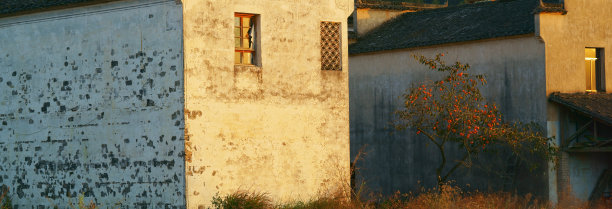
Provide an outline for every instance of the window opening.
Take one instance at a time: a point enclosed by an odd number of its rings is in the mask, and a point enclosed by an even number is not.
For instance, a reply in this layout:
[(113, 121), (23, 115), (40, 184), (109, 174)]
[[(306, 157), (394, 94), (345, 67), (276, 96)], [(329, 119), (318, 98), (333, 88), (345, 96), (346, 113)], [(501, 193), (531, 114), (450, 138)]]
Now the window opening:
[(255, 22), (255, 15), (251, 14), (235, 13), (234, 29), (235, 49), (235, 64), (255, 65), (255, 35), (255, 31), (256, 27)]
[(599, 48), (585, 48), (585, 67), (586, 87), (586, 91), (591, 92), (605, 92), (605, 83), (603, 55), (603, 49)]

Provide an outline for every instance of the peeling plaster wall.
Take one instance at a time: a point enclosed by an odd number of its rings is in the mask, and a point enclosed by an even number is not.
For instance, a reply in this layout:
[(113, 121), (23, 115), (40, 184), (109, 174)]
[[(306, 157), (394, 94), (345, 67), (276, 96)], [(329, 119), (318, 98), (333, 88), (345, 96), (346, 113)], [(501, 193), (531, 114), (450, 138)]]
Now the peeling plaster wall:
[(0, 184), (9, 185), (14, 204), (21, 208), (49, 208), (54, 205), (68, 208), (68, 202), (76, 202), (78, 195), (83, 194), (86, 202), (93, 201), (103, 206), (111, 206), (117, 203), (127, 207), (158, 208), (184, 208), (185, 204), (183, 106), (182, 8), (173, 1), (163, 0), (143, 1), (125, 1), (0, 19)]
[[(608, 94), (612, 91), (612, 26), (609, 22), (612, 18), (612, 4), (606, 0), (564, 0), (565, 8), (568, 12), (564, 15), (552, 13), (544, 13), (536, 16), (539, 26), (539, 34), (545, 43), (546, 57), (546, 92), (548, 96), (551, 92), (574, 93), (586, 92), (586, 77), (584, 60), (586, 47), (604, 48), (605, 82), (605, 87)], [(604, 159), (608, 156), (596, 153), (584, 153), (580, 154), (569, 154), (566, 162), (561, 162), (559, 177), (554, 172), (552, 177), (560, 179), (550, 179), (557, 184), (558, 190), (551, 190), (551, 196), (557, 196), (556, 192), (564, 192), (562, 188), (569, 188), (574, 196), (583, 200), (587, 200), (599, 176), (606, 169), (612, 169), (612, 163)], [(548, 130), (558, 129), (564, 125), (560, 117), (560, 112), (565, 108), (553, 103), (549, 102), (547, 106), (547, 122), (554, 125)], [(569, 137), (569, 135), (560, 135), (556, 138)], [(571, 130), (558, 130), (566, 132)]]
[[(218, 192), (222, 195), (241, 190), (266, 192), (276, 201), (295, 199), (307, 199), (321, 193), (334, 191), (349, 184), (348, 56), (347, 51), (347, 34), (342, 33), (343, 71), (320, 71), (320, 21), (342, 22), (342, 31), (347, 31), (346, 21), (353, 8), (353, 0), (284, 0), (184, 0), (185, 71), (186, 157), (187, 195), (188, 208), (194, 208), (209, 205), (212, 197)], [(259, 14), (259, 31), (260, 63), (259, 67), (234, 66), (234, 49), (233, 28), (235, 12)]]
[[(544, 45), (532, 35), (526, 35), (500, 39), (494, 39), (403, 50), (384, 51), (375, 53), (351, 55), (350, 60), (350, 90), (351, 156), (354, 157), (362, 146), (366, 146), (367, 155), (358, 166), (357, 185), (364, 181), (368, 188), (388, 194), (398, 191), (407, 192), (418, 192), (422, 186), (429, 188), (436, 186), (435, 170), (441, 160), (438, 149), (421, 135), (416, 135), (414, 131), (395, 131), (391, 124), (396, 119), (393, 112), (402, 108), (403, 102), (401, 96), (407, 89), (424, 81), (438, 80), (443, 75), (433, 73), (410, 56), (416, 54), (431, 57), (438, 53), (445, 53), (444, 60), (448, 63), (460, 62), (470, 64), (472, 72), (486, 75), (488, 85), (480, 90), (488, 100), (495, 103), (504, 116), (504, 120), (511, 121), (536, 122), (545, 128), (546, 106), (544, 59)], [(471, 185), (463, 188), (470, 190), (491, 191), (507, 190), (544, 196), (547, 191), (547, 178), (542, 169), (531, 172), (523, 168), (517, 168), (518, 175), (501, 178), (497, 173), (507, 175), (514, 165), (508, 155), (491, 153), (474, 160), (474, 167), (458, 169), (451, 177), (460, 186)], [(446, 169), (450, 169), (455, 159), (459, 159), (462, 154), (455, 146), (446, 149), (450, 155)]]

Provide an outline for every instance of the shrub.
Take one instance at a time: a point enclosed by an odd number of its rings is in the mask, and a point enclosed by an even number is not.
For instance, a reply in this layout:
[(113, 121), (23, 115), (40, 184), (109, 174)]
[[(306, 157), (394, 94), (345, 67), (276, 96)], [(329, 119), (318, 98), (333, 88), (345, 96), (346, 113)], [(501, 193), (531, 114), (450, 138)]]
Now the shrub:
[(224, 197), (220, 197), (218, 194), (213, 197), (212, 204), (215, 209), (263, 209), (272, 208), (273, 206), (269, 197), (264, 193), (260, 193), (241, 191), (239, 191), (232, 194), (228, 195)]
[(530, 194), (520, 196), (505, 192), (501, 192), (485, 193), (477, 191), (471, 192), (465, 192), (459, 187), (447, 182), (437, 188), (428, 190), (422, 189), (418, 195), (411, 193), (400, 193), (399, 191), (393, 195), (388, 197), (379, 196), (370, 201), (363, 201), (354, 199), (349, 201), (347, 197), (343, 197), (335, 195), (319, 197), (308, 201), (300, 201), (289, 203), (273, 205), (267, 194), (241, 191), (222, 197), (215, 195), (212, 202), (215, 209), (233, 209), (237, 208), (244, 209), (258, 208), (267, 209), (352, 209), (438, 209), (571, 209), (585, 209), (590, 208), (597, 209), (610, 208), (610, 204), (600, 203), (591, 203), (580, 201), (575, 199), (569, 204), (564, 204), (554, 205), (546, 201), (542, 201)]

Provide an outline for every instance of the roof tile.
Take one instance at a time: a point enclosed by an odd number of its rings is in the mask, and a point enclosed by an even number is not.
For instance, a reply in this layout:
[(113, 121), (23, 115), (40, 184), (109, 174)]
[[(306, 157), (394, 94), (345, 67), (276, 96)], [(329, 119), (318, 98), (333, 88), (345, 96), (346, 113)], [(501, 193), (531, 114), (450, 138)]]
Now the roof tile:
[(597, 119), (610, 125), (612, 125), (612, 94), (606, 93), (563, 93), (555, 92), (550, 95), (549, 99), (554, 102), (558, 103), (572, 109), (593, 117)]
[(51, 8), (62, 8), (68, 6), (83, 5), (99, 3), (108, 2), (114, 0), (0, 0), (0, 17), (5, 16), (10, 16), (16, 14), (45, 10)]
[(541, 7), (539, 0), (498, 0), (500, 1), (469, 4), (444, 8), (405, 13), (385, 23), (359, 38), (358, 42), (349, 46), (349, 54), (354, 54), (435, 45), (449, 43), (477, 40), (535, 33), (534, 15), (535, 9)]

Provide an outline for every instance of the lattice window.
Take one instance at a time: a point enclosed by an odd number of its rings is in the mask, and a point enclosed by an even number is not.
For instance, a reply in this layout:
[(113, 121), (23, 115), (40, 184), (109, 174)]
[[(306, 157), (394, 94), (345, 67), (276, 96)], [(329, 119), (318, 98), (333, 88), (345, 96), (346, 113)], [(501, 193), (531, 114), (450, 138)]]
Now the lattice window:
[(341, 22), (321, 22), (320, 28), (321, 30), (321, 70), (342, 70), (342, 65), (341, 42)]

